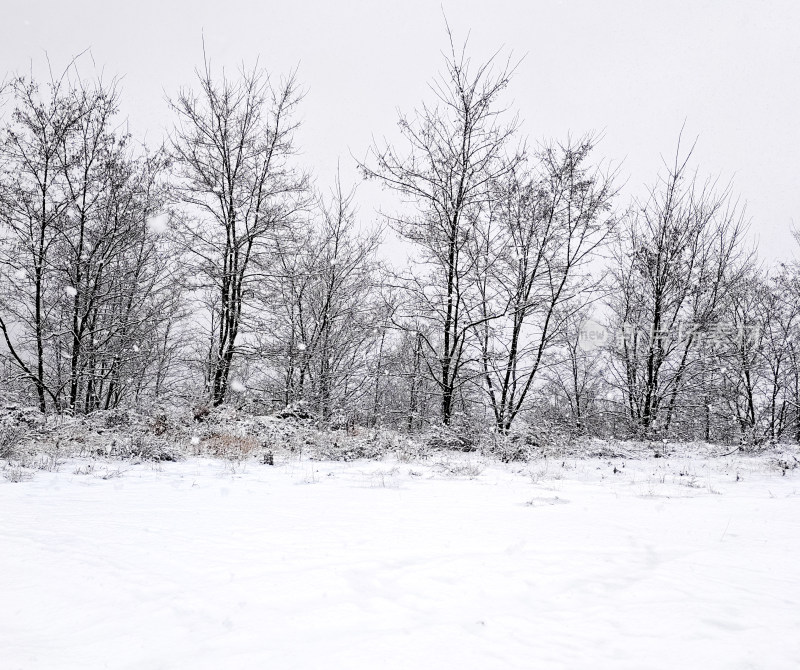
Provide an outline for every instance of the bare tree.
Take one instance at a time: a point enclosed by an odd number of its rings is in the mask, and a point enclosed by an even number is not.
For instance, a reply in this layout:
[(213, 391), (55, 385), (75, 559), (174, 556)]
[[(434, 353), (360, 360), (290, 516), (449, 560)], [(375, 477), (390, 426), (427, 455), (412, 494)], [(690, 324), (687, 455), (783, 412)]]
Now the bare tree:
[(380, 392), (374, 390), (379, 384), (370, 370), (374, 367), (380, 369), (385, 335), (386, 311), (380, 292), (380, 267), (376, 257), (382, 231), (362, 232), (357, 229), (353, 190), (345, 192), (338, 177), (330, 197), (318, 199), (311, 227), (293, 241), (281, 240), (278, 258), (280, 279), (272, 286), (265, 287), (263, 323), (262, 331), (269, 337), (260, 351), (276, 354), (283, 363), (281, 389), (286, 406), (302, 401), (315, 409), (321, 421), (329, 424), (335, 413), (352, 415), (370, 392), (369, 379), (373, 378), (373, 399)]
[(217, 406), (225, 400), (233, 361), (239, 349), (238, 343), (246, 327), (248, 301), (261, 277), (260, 270), (269, 264), (268, 256), (277, 230), (290, 223), (294, 214), (302, 205), (307, 179), (290, 167), (296, 123), (292, 117), (301, 98), (294, 74), (274, 86), (266, 72), (257, 65), (251, 70), (243, 70), (233, 80), (224, 73), (215, 80), (207, 58), (202, 71), (197, 72), (198, 90), (185, 89), (170, 103), (177, 119), (172, 145), (172, 154), (179, 183), (178, 192), (182, 207), (180, 219), (190, 265), (197, 278), (194, 287), (209, 312), (207, 322), (200, 326), (210, 327), (206, 375), (206, 384), (212, 402)]
[(616, 219), (610, 208), (615, 192), (613, 176), (587, 164), (595, 141), (588, 136), (574, 143), (544, 145), (538, 156), (538, 163), (531, 172), (526, 169), (514, 170), (495, 184), (492, 212), (479, 247), (475, 251), (476, 283), (480, 289), (482, 325), (480, 353), (484, 381), (497, 430), (507, 432), (520, 412), (546, 361), (546, 356), (572, 312), (591, 299), (595, 283), (589, 273), (589, 266), (614, 230)]
[(797, 375), (794, 341), (800, 325), (800, 309), (797, 304), (797, 279), (793, 269), (784, 267), (771, 275), (754, 270), (744, 275), (740, 281), (730, 286), (728, 292), (730, 322), (718, 330), (714, 355), (717, 369), (721, 371), (720, 393), (730, 417), (736, 421), (741, 441), (751, 444), (780, 439), (796, 411)]
[(742, 247), (745, 228), (743, 213), (727, 187), (718, 193), (712, 180), (701, 182), (688, 166), (692, 151), (681, 157), (680, 142), (674, 161), (650, 192), (647, 201), (636, 203), (616, 253), (612, 308), (617, 329), (622, 333), (615, 357), (617, 373), (629, 418), (636, 430), (647, 433), (668, 430), (688, 376), (697, 370), (697, 359), (692, 356), (701, 336), (721, 320), (725, 290), (746, 268), (749, 257)]
[[(563, 309), (564, 315), (556, 317), (560, 325), (554, 344), (557, 350), (550, 353), (551, 360), (544, 374), (554, 393), (558, 396), (561, 414), (568, 422), (570, 428), (581, 434), (596, 434), (602, 432), (601, 415), (603, 411), (602, 402), (607, 396), (610, 389), (605, 381), (607, 361), (602, 347), (606, 342), (602, 328), (593, 318), (594, 314), (590, 305), (581, 304), (576, 308), (566, 303)], [(581, 295), (581, 303), (586, 297)]]
[(63, 188), (63, 175), (59, 168), (59, 150), (79, 121), (82, 112), (65, 74), (50, 83), (47, 94), (41, 95), (39, 83), (19, 77), (10, 82), (15, 106), (2, 138), (1, 187), (3, 235), (3, 268), (6, 272), (0, 325), (10, 357), (35, 386), (40, 411), (46, 411), (48, 399), (55, 405), (59, 405), (58, 390), (53, 388), (46, 369), (45, 347), (52, 330), (49, 297), (55, 290), (52, 281), (52, 254), (61, 218), (71, 203)]
[(170, 312), (164, 309), (163, 294), (167, 286), (164, 246), (148, 228), (148, 220), (157, 215), (164, 202), (163, 155), (137, 156), (129, 136), (117, 128), (118, 98), (115, 84), (85, 83), (73, 62), (59, 79), (51, 82), (44, 94), (36, 82), (17, 78), (12, 87), (15, 110), (4, 131), (0, 182), (3, 286), (0, 292), (0, 324), (9, 358), (34, 385), (40, 409), (84, 411), (117, 404), (133, 387), (119, 376), (123, 368), (134, 380), (148, 363), (143, 356), (130, 356), (132, 346), (144, 351)]
[(427, 326), (417, 331), (422, 336), (424, 368), (441, 392), (440, 417), (444, 424), (450, 424), (459, 387), (463, 384), (468, 355), (468, 341), (481, 321), (469, 276), (472, 272), (472, 259), (465, 252), (474, 236), (478, 218), (486, 206), (490, 185), (512, 170), (520, 160), (519, 154), (507, 155), (510, 142), (517, 128), (516, 118), (504, 123), (504, 109), (499, 104), (499, 98), (508, 85), (513, 71), (509, 63), (497, 68), (495, 58), (473, 67), (466, 53), (466, 46), (457, 51), (450, 34), (450, 47), (443, 72), (431, 85), (435, 100), (431, 105), (425, 103), (410, 116), (401, 115), (399, 123), (405, 146), (373, 145), (367, 164), (360, 165), (366, 177), (379, 179), (382, 184), (400, 194), (412, 207), (409, 212), (391, 217), (391, 222), (400, 235), (415, 245), (419, 253), (418, 266), (401, 277), (406, 297), (398, 318), (406, 323), (414, 316), (427, 322)]

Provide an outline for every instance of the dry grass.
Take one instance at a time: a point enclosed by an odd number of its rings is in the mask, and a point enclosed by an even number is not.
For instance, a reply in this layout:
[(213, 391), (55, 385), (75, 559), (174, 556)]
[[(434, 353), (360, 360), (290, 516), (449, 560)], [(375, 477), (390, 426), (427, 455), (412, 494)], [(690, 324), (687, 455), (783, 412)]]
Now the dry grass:
[(463, 477), (471, 479), (477, 478), (483, 471), (483, 466), (470, 460), (464, 461), (459, 459), (443, 458), (436, 463), (435, 467), (445, 473), (445, 475), (455, 477)]
[(33, 473), (19, 466), (10, 466), (3, 470), (3, 475), (6, 480), (12, 483), (18, 483), (29, 480), (33, 477)]
[(199, 447), (202, 453), (218, 457), (221, 457), (233, 460), (240, 460), (251, 456), (261, 446), (260, 442), (257, 438), (249, 436), (244, 437), (230, 434), (218, 433), (213, 434), (201, 440)]

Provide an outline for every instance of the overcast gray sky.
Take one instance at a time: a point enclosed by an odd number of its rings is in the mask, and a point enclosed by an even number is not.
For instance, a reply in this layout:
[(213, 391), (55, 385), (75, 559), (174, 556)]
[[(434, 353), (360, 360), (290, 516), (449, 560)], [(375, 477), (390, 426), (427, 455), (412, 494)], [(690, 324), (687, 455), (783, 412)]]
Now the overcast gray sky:
[[(409, 110), (428, 94), (426, 84), (439, 68), (445, 40), (442, 7), (457, 37), (471, 33), (470, 43), (477, 58), (503, 47), (524, 58), (509, 94), (524, 120), (524, 131), (533, 139), (602, 130), (601, 155), (621, 164), (629, 195), (653, 180), (662, 155), (672, 154), (683, 121), (689, 139), (699, 136), (696, 157), (702, 171), (730, 179), (745, 201), (763, 256), (785, 258), (796, 255), (789, 228), (800, 221), (800, 121), (800, 2), (796, 0), (749, 1), (647, 0), (410, 1), (392, 2), (302, 0), (294, 2), (257, 1), (149, 0), (118, 2), (111, 0), (3, 0), (0, 18), (0, 73), (41, 69), (46, 51), (55, 68), (62, 68), (72, 56), (90, 47), (95, 63), (111, 75), (123, 75), (123, 105), (133, 131), (157, 144), (171, 121), (163, 96), (192, 81), (194, 68), (201, 60), (201, 34), (214, 65), (232, 67), (259, 57), (271, 72), (281, 74), (297, 66), (307, 94), (302, 106), (301, 160), (318, 174), (320, 187), (330, 181), (340, 156), (345, 179), (356, 179), (350, 154), (363, 156), (372, 136), (393, 135), (397, 108)], [(377, 197), (367, 188), (361, 215), (369, 218)]]

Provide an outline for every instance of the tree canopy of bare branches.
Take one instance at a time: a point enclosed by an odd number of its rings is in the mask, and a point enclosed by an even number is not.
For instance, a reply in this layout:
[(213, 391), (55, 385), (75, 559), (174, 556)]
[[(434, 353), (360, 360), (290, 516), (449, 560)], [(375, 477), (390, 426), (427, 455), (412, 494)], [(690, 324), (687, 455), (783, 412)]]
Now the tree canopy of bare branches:
[(206, 365), (206, 387), (215, 406), (225, 401), (231, 369), (246, 322), (248, 301), (255, 291), (255, 284), (263, 280), (275, 239), (303, 205), (308, 179), (291, 166), (294, 134), (298, 125), (293, 116), (302, 97), (294, 75), (275, 84), (259, 65), (230, 77), (224, 72), (216, 79), (206, 58), (203, 71), (197, 71), (197, 90), (185, 89), (170, 103), (177, 119), (172, 144), (180, 212), (178, 219), (194, 281), (192, 287), (207, 309), (207, 324), (199, 324), (210, 330)]

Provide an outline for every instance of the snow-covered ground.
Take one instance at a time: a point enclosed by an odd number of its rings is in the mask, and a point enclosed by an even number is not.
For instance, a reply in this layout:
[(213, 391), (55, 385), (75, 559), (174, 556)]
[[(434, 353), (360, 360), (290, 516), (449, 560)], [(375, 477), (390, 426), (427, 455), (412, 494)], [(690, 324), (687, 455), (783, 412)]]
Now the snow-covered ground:
[(800, 469), (783, 472), (766, 458), (541, 461), (525, 465), (490, 464), (465, 456), (444, 456), (421, 463), (288, 461), (271, 466), (198, 459), (175, 463), (131, 465), (73, 460), (21, 484), (0, 480), (0, 668), (16, 668), (525, 668), (800, 668)]

